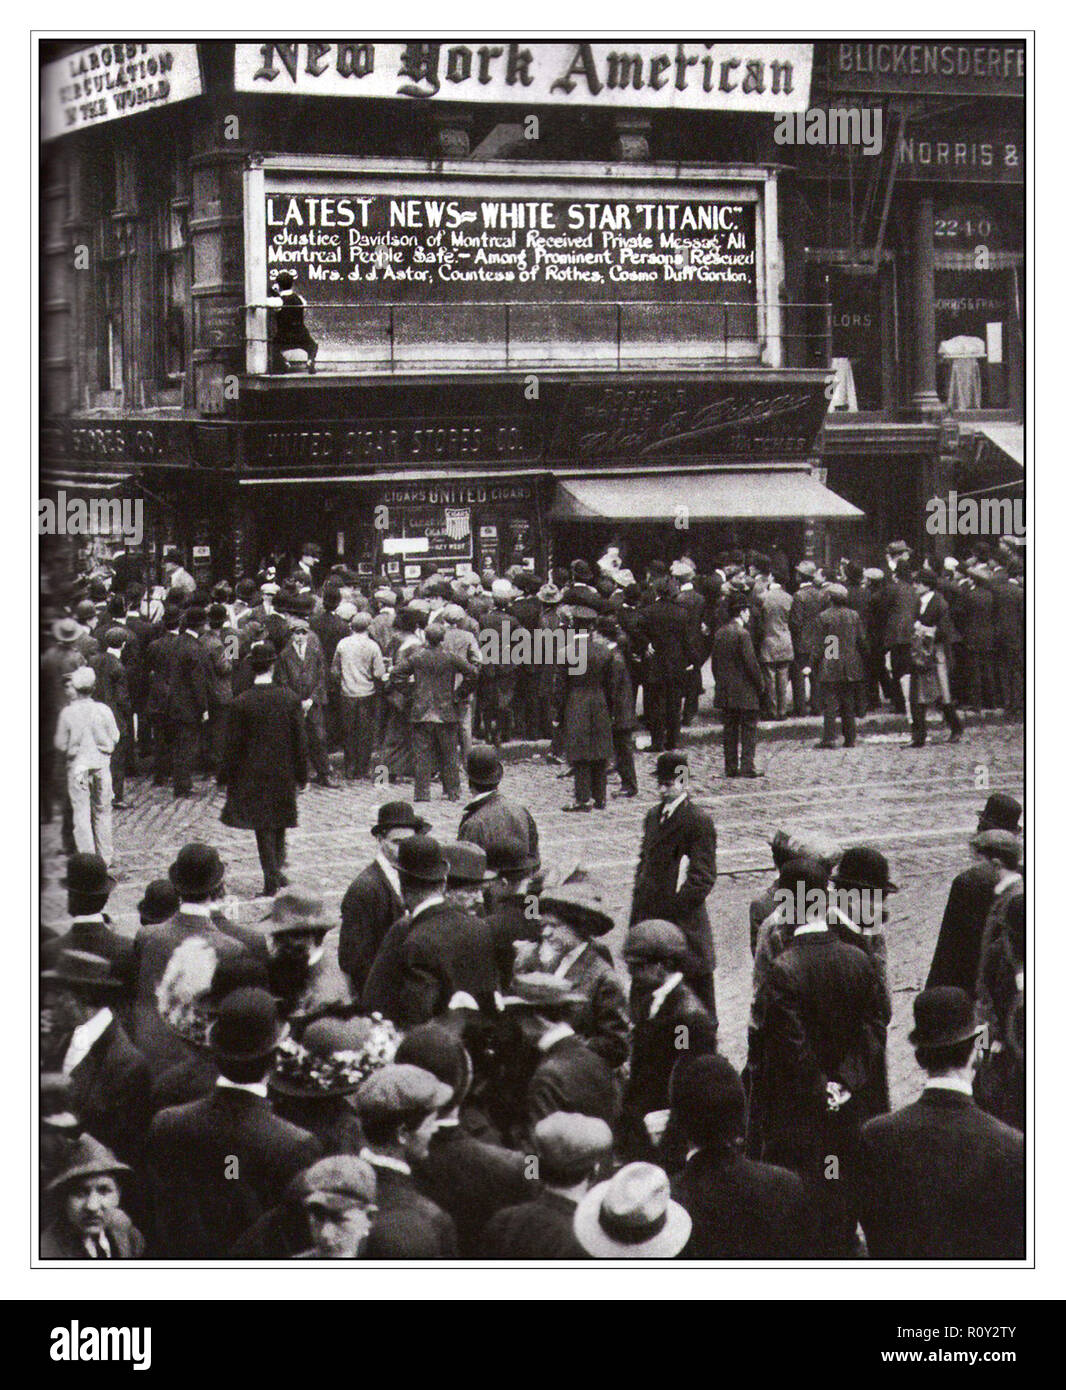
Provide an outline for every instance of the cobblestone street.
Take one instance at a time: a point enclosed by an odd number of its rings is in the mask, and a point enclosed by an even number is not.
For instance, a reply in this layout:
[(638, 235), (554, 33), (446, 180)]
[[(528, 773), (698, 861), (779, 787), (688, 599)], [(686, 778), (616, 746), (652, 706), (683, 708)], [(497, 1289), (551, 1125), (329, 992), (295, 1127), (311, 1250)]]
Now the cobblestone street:
[[(719, 879), (709, 901), (718, 957), (716, 980), (722, 1051), (739, 1067), (745, 1059), (751, 971), (747, 905), (772, 878), (768, 839), (776, 828), (820, 828), (848, 844), (871, 842), (886, 851), (900, 893), (892, 899), (888, 943), (894, 1013), (889, 1040), (893, 1105), (912, 1100), (920, 1084), (907, 1038), (913, 996), (924, 982), (950, 880), (970, 860), (966, 842), (989, 790), (1004, 790), (1022, 799), (1024, 746), (1021, 726), (975, 725), (960, 744), (948, 746), (939, 730), (926, 749), (912, 749), (905, 733), (870, 733), (853, 750), (816, 751), (808, 731), (759, 745), (757, 762), (767, 775), (758, 782), (724, 779), (717, 735), (689, 743), (694, 797), (710, 809), (717, 825)], [(218, 845), (228, 865), (227, 886), (241, 901), (240, 919), (253, 922), (266, 911), (253, 835), (221, 826), (222, 792), (210, 781), (198, 780), (192, 798), (174, 803), (169, 792), (138, 778), (127, 786), (128, 809), (115, 811), (116, 868), (122, 877), (108, 909), (119, 928), (132, 935), (137, 925), (136, 903), (147, 881), (163, 875), (181, 844), (201, 838)], [(544, 863), (581, 862), (601, 881), (620, 925), (607, 941), (617, 951), (628, 909), (642, 818), (654, 800), (653, 754), (638, 754), (639, 799), (609, 801), (607, 812), (577, 817), (561, 813), (572, 787), (539, 755), (508, 766), (503, 788), (530, 807), (539, 825)], [(300, 826), (289, 837), (289, 878), (322, 891), (334, 910), (350, 880), (373, 854), (374, 842), (368, 832), (377, 802), (413, 794), (410, 784), (388, 789), (360, 783), (331, 790), (310, 787), (300, 798)], [(43, 827), (44, 887), (42, 913), (45, 924), (62, 925), (65, 905), (58, 824)], [(441, 800), (438, 784), (426, 813), (440, 838), (453, 838), (463, 806)]]

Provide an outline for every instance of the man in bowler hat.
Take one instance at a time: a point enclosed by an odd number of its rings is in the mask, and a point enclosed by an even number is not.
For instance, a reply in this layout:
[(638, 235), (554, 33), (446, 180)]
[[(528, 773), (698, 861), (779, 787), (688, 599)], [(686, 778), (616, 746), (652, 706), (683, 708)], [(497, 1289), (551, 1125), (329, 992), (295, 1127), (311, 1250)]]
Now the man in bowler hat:
[(504, 796), (499, 789), (504, 773), (502, 762), (496, 749), (489, 745), (474, 745), (467, 758), (466, 769), (472, 798), (463, 811), (456, 837), (481, 846), (489, 856), (502, 845), (519, 842), (525, 853), (535, 858), (539, 856), (539, 838), (536, 824), (528, 809)]
[(914, 1028), (910, 1036), (918, 1062), (929, 1078), (920, 1099), (898, 1111), (869, 1120), (862, 1131), (859, 1155), (859, 1214), (871, 1258), (894, 1260), (1019, 1260), (1025, 1258), (1025, 1168), (1023, 1135), (980, 1110), (973, 1100), (973, 1081), (982, 1030), (976, 1019), (973, 1001), (965, 991), (953, 986), (938, 986), (924, 990), (914, 1001)]
[(290, 1179), (321, 1156), (320, 1143), (306, 1131), (275, 1116), (267, 1098), (266, 1079), (283, 1032), (273, 998), (263, 989), (252, 987), (234, 990), (223, 999), (208, 1034), (208, 1047), (218, 1072), (218, 1082), (208, 1095), (187, 1104), (161, 1110), (151, 1122), (145, 1145), (145, 1174), (151, 1199), (155, 1248), (170, 1259), (221, 1259), (248, 1228), (280, 1201)]
[[(951, 985), (961, 988), (974, 997), (976, 993), (983, 929), (995, 896), (998, 876), (990, 859), (975, 855), (975, 862), (956, 876), (952, 882), (926, 984), (927, 988), (939, 985)], [(1018, 835), (1022, 812), (1021, 803), (1005, 793), (995, 792), (988, 797), (977, 822), (977, 834), (992, 829), (1004, 830)]]
[(634, 885), (629, 924), (648, 919), (663, 919), (677, 924), (684, 934), (690, 950), (685, 975), (716, 1025), (713, 978), (715, 954), (706, 900), (716, 881), (716, 831), (710, 814), (693, 802), (689, 793), (688, 757), (682, 752), (663, 752), (655, 764), (660, 803), (646, 814)]
[(339, 964), (347, 975), (357, 997), (361, 994), (369, 971), (391, 925), (403, 914), (404, 908), (397, 864), (399, 845), (404, 839), (430, 829), (429, 823), (406, 801), (391, 801), (379, 805), (375, 824), (368, 830), (377, 842), (377, 851), (373, 860), (352, 881), (342, 898), (339, 949)]

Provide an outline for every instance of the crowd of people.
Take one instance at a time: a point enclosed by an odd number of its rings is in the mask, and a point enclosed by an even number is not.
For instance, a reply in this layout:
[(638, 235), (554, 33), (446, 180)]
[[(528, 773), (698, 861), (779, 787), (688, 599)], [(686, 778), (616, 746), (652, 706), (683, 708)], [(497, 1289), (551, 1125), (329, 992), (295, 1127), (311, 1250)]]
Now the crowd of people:
[[(659, 796), (645, 818), (627, 921), (615, 922), (599, 884), (577, 864), (543, 864), (535, 817), (506, 793), (504, 765), (492, 745), (474, 745), (466, 762), (473, 794), (454, 841), (440, 841), (415, 802), (380, 802), (371, 832), (378, 847), (332, 914), (314, 888), (285, 884), (256, 922), (235, 913), (217, 848), (191, 842), (144, 892), (135, 931), (106, 913), (114, 882), (101, 855), (75, 852), (65, 875), (70, 925), (41, 942), (41, 1255), (56, 1259), (850, 1259), (1023, 1259), (1025, 1251), (1024, 899), (1019, 804), (1001, 792), (988, 797), (971, 842), (974, 860), (953, 882), (926, 987), (914, 1000), (912, 1042), (928, 1083), (918, 1100), (892, 1111), (887, 1061), (890, 865), (875, 845), (840, 848), (815, 831), (780, 830), (771, 843), (776, 876), (751, 903), (752, 995), (746, 1059), (719, 1052), (712, 911), (717, 847), (713, 816), (692, 798), (684, 753), (661, 752), (654, 767)], [(620, 960), (605, 943), (622, 926)]]
[(281, 885), (282, 831), (295, 823), (295, 792), (308, 781), (334, 787), (331, 753), (339, 750), (344, 779), (413, 784), (414, 801), (426, 801), (435, 777), (453, 801), (461, 795), (461, 763), (476, 738), (499, 746), (513, 739), (548, 740), (547, 757), (573, 778), (572, 812), (605, 810), (609, 771), (617, 773), (619, 797), (638, 795), (634, 737), (643, 724), (653, 751), (676, 749), (682, 727), (696, 718), (707, 668), (721, 725), (726, 776), (755, 777), (758, 721), (822, 713), (821, 747), (834, 747), (840, 721), (845, 747), (857, 742), (857, 719), (883, 704), (910, 717), (913, 746), (926, 745), (929, 707), (940, 707), (952, 741), (963, 737), (960, 709), (1024, 711), (1024, 550), (1008, 537), (994, 549), (981, 540), (966, 560), (916, 561), (903, 541), (889, 544), (882, 569), (845, 560), (829, 575), (806, 559), (792, 566), (784, 552), (724, 552), (702, 573), (688, 556), (650, 563), (638, 581), (613, 543), (594, 565), (580, 558), (544, 578), (525, 566), (448, 578), (427, 564), (422, 579), (399, 590), (338, 565), (325, 574), (317, 546), (307, 545), (297, 563), (203, 590), (174, 557), (166, 563), (166, 584), (150, 589), (125, 566), (104, 566), (53, 598), (41, 670), (41, 796), (46, 820), (60, 803), (65, 847), (112, 858), (111, 806), (122, 805), (127, 779), (142, 772), (184, 798), (198, 775), (214, 776), (229, 787), (227, 823), (257, 831), (267, 893)]
[[(453, 579), (430, 573), (402, 593), (322, 563), (310, 545), (295, 565), (204, 591), (174, 558), (157, 590), (116, 566), (87, 576), (53, 605), (42, 663), (41, 814), (61, 813), (69, 926), (41, 932), (41, 1255), (58, 1259), (620, 1259), (1021, 1259), (1025, 1252), (1024, 893), (1019, 803), (991, 794), (970, 840), (975, 862), (954, 880), (910, 1037), (928, 1082), (919, 1100), (892, 1111), (887, 1060), (890, 865), (875, 845), (838, 847), (816, 831), (779, 831), (770, 845), (776, 874), (750, 905), (751, 1006), (746, 1057), (719, 1053), (712, 909), (718, 847), (713, 816), (693, 798), (679, 729), (695, 717), (709, 660), (728, 776), (753, 776), (757, 721), (822, 712), (824, 747), (882, 700), (910, 714), (913, 744), (926, 743), (926, 707), (940, 705), (952, 740), (963, 734), (959, 708), (1021, 710), (1024, 670), (1022, 551), (1009, 543), (933, 567), (893, 543), (880, 570), (843, 562), (834, 576), (780, 554), (727, 554), (705, 575), (686, 556), (633, 577), (618, 547), (542, 577), (525, 568)], [(584, 869), (544, 862), (534, 816), (503, 790), (502, 743), (540, 737), (575, 785), (570, 811), (605, 809), (610, 767), (624, 797), (638, 793), (633, 734), (642, 721), (650, 733), (657, 801), (645, 817), (627, 920), (617, 923)], [(106, 908), (115, 883), (111, 809), (142, 772), (183, 798), (202, 774), (225, 787), (224, 824), (254, 831), (268, 900), (254, 922), (228, 892), (218, 849), (191, 842), (142, 893), (138, 925), (111, 921)], [(376, 852), (331, 914), (314, 888), (289, 882), (286, 837), (307, 782), (334, 787), (336, 748), (344, 779), (377, 781)], [(470, 789), (454, 842), (434, 838), (427, 814), (433, 780), (455, 801)], [(554, 630), (580, 640), (523, 645), (523, 637)]]

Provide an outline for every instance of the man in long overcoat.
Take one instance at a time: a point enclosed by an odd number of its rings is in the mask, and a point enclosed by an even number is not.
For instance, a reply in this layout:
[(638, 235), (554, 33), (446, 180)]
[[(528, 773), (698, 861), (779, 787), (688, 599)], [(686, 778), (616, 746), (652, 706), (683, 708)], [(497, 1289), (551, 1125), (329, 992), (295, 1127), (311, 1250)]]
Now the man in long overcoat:
[(565, 755), (574, 772), (574, 802), (563, 809), (571, 811), (605, 810), (607, 765), (613, 749), (612, 725), (608, 697), (611, 651), (604, 640), (589, 630), (596, 617), (591, 611), (576, 608), (575, 623), (578, 629), (574, 651), (585, 659), (569, 663), (566, 668), (566, 700), (563, 717)]
[(308, 774), (307, 741), (299, 698), (291, 691), (273, 684), (274, 648), (268, 642), (254, 645), (249, 656), (255, 680), (251, 688), (236, 698), (231, 705), (226, 744), (218, 780), (227, 787), (227, 799), (221, 818), (224, 825), (254, 830), (264, 878), (264, 894), (271, 896), (288, 883), (281, 871), (285, 854), (285, 830), (297, 825), (297, 790), (306, 786)]

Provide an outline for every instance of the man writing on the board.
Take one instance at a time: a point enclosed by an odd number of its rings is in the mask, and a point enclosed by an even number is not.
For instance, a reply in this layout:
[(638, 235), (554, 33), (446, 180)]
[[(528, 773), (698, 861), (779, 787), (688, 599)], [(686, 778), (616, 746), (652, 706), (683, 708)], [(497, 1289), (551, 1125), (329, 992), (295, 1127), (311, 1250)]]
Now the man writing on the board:
[(272, 296), (268, 303), (274, 310), (274, 335), (271, 344), (271, 373), (283, 373), (289, 369), (284, 353), (296, 349), (303, 349), (306, 353), (308, 373), (313, 374), (319, 345), (306, 328), (304, 315), (306, 301), (297, 290), (295, 276), (291, 271), (281, 270), (276, 274), (272, 286)]

